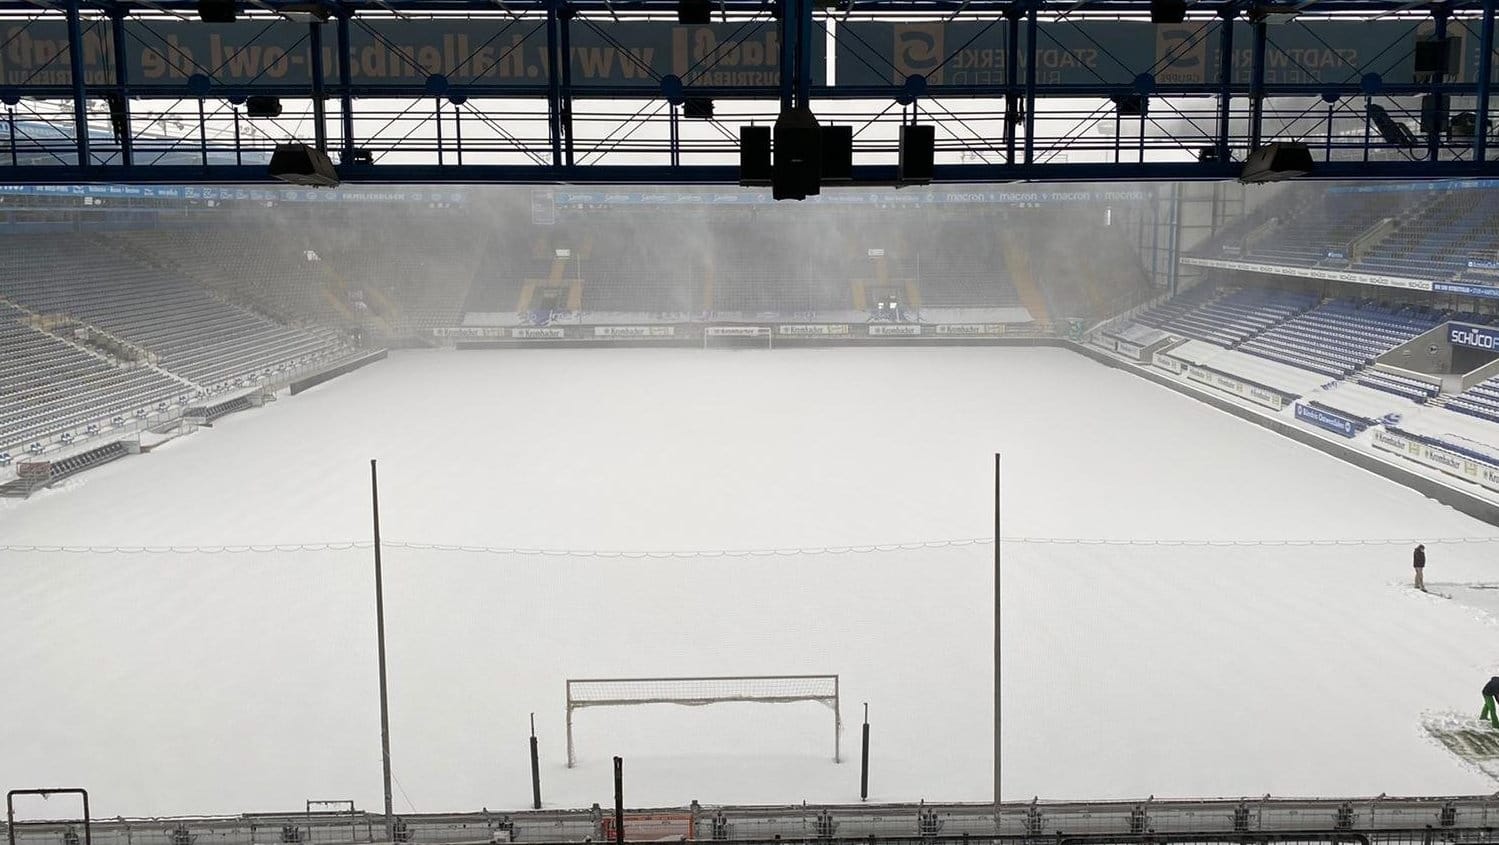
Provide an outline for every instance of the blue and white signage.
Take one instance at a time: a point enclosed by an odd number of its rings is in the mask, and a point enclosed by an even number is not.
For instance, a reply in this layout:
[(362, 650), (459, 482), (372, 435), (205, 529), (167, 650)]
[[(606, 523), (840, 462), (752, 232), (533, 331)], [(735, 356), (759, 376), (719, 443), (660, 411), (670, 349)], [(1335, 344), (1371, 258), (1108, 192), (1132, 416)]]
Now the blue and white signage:
[(1467, 296), (1486, 298), (1499, 298), (1499, 286), (1444, 282), (1434, 282), (1432, 288), (1433, 292), (1449, 293)]
[(1448, 340), (1452, 345), (1488, 351), (1499, 351), (1499, 329), (1462, 323), (1448, 323)]
[(1298, 401), (1295, 406), (1295, 415), (1297, 419), (1349, 438), (1353, 437), (1359, 432), (1359, 427), (1354, 421)]

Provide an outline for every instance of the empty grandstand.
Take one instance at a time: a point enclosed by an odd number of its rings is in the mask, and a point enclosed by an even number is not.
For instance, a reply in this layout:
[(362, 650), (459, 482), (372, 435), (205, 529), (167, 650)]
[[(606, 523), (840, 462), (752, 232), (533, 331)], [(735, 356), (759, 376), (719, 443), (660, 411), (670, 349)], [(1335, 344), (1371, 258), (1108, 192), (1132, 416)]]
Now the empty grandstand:
[[(337, 367), (365, 349), (495, 339), (606, 339), (632, 336), (632, 325), (671, 326), (646, 337), (693, 343), (702, 325), (803, 323), (793, 332), (851, 338), (847, 326), (904, 322), (908, 334), (951, 323), (944, 336), (1048, 333), (1069, 320), (1084, 326), (1153, 293), (1136, 245), (1144, 235), (1144, 212), (1125, 203), (1102, 219), (1083, 193), (1062, 194), (1065, 203), (996, 205), (966, 201), (812, 206), (783, 214), (737, 203), (717, 207), (693, 193), (562, 198), (553, 215), (534, 219), (512, 194), (456, 191), (350, 194), (335, 204), (296, 191), (66, 188), (1, 193), (6, 250), (16, 258), (0, 270), (6, 369), (0, 451), (12, 457), (48, 452), (156, 424), (164, 414), (206, 422), (207, 408), (229, 408), (242, 394), (280, 385), (307, 372)], [(1093, 231), (1098, 247), (1082, 258), (1052, 235), (1059, 230)]]

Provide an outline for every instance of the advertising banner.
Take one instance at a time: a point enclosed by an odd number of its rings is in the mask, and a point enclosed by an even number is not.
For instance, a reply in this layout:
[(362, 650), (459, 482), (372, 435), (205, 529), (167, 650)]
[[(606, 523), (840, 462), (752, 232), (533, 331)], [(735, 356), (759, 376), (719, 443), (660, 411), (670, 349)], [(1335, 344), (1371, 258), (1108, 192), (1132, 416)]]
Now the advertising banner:
[[(772, 88), (779, 83), (779, 28), (774, 20), (681, 26), (669, 21), (596, 21), (578, 17), (571, 25), (572, 81), (578, 87), (634, 83), (653, 85), (672, 73), (689, 85)], [(431, 74), (444, 75), (450, 84), (539, 85), (547, 83), (549, 62), (544, 20), (472, 19), (356, 19), (350, 29), (352, 83), (423, 85)], [(131, 86), (180, 85), (196, 73), (209, 77), (214, 85), (234, 88), (311, 85), (310, 25), (287, 21), (250, 20), (227, 24), (150, 20), (126, 21), (126, 66)], [(62, 21), (16, 21), (0, 22), (0, 85), (70, 85), (66, 27)], [(84, 72), (89, 85), (114, 84), (113, 44), (108, 22), (89, 22), (85, 28)], [(330, 85), (337, 79), (334, 27), (326, 25), (322, 63)], [(815, 85), (825, 82), (824, 41), (814, 38), (812, 64)]]
[(1330, 411), (1299, 402), (1295, 406), (1295, 415), (1297, 419), (1348, 438), (1356, 436), (1361, 428), (1361, 424)]
[[(1156, 25), (1145, 21), (1042, 21), (1038, 24), (1036, 81), (1040, 85), (1131, 85), (1141, 74), (1150, 74), (1158, 84), (1218, 84), (1221, 80), (1221, 23), (1212, 20)], [(941, 22), (840, 22), (835, 76), (839, 85), (900, 85), (908, 75), (924, 75), (929, 86), (1003, 86), (1010, 45), (1005, 21), (956, 20)], [(1318, 21), (1285, 23), (1268, 29), (1264, 80), (1268, 85), (1357, 83), (1365, 74), (1376, 73), (1387, 83), (1414, 83), (1414, 48), (1417, 38), (1429, 35), (1430, 25), (1398, 20)], [(1478, 37), (1463, 25), (1453, 25), (1448, 34), (1458, 42), (1450, 82), (1471, 82), (1478, 65)], [(1234, 83), (1249, 84), (1253, 65), (1253, 25), (1241, 20), (1235, 24), (1230, 69)], [(1022, 26), (1019, 65), (1023, 69), (1028, 51)]]
[(1452, 322), (1448, 324), (1448, 340), (1452, 345), (1492, 352), (1499, 351), (1499, 329), (1491, 327)]
[(870, 324), (867, 333), (872, 336), (920, 336), (922, 328), (919, 324)]

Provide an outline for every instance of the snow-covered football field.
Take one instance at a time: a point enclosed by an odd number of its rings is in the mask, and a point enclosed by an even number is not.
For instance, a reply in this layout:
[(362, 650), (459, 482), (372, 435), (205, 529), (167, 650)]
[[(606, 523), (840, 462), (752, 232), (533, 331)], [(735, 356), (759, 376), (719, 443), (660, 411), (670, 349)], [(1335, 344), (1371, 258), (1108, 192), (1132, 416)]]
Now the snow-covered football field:
[[(1434, 542), (1499, 532), (1398, 486), (1146, 382), (1060, 349), (955, 349), (745, 352), (679, 350), (410, 352), (20, 502), (0, 502), (0, 545), (207, 546), (369, 540), (369, 458), (380, 459), (394, 776), (398, 811), (525, 807), (529, 802), (527, 715), (536, 713), (548, 805), (609, 803), (613, 754), (625, 756), (630, 805), (857, 801), (859, 705), (871, 706), (871, 799), (985, 800), (992, 797), (993, 546), (982, 544), (856, 553), (659, 558), (531, 555), (410, 548), (416, 543), (565, 550), (702, 550), (840, 546), (988, 537), (992, 531), (993, 452), (1004, 453), (1004, 535), (1009, 538), (1427, 540), (1435, 587), (1499, 582), (1499, 544)], [(1499, 669), (1499, 630), (1462, 585), (1447, 599), (1410, 590), (1407, 544), (1200, 545), (1047, 543), (1004, 542), (1002, 748), (1006, 799), (1250, 795), (1479, 794), (1495, 789), (1422, 732), (1423, 712), (1477, 712), (1481, 684)], [(184, 553), (0, 552), (0, 787), (87, 786), (97, 815), (300, 809), (306, 799), (352, 798), (369, 810), (381, 806), (371, 552), (361, 548)], [(819, 704), (592, 709), (577, 716), (578, 768), (564, 768), (565, 678), (790, 673), (840, 674), (845, 763), (832, 763), (832, 714)]]

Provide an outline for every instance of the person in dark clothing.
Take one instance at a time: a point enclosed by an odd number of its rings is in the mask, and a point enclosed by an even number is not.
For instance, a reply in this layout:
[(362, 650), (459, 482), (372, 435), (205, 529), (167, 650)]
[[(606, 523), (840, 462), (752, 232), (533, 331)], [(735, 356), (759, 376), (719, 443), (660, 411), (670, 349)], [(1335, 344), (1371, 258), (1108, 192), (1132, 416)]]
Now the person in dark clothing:
[(1496, 696), (1499, 696), (1499, 677), (1491, 677), (1482, 690), (1484, 705), (1480, 715), (1480, 719), (1487, 719), (1494, 728), (1499, 729), (1499, 707), (1496, 707)]
[(1413, 553), (1414, 581), (1414, 585), (1418, 590), (1425, 591), (1424, 580), (1424, 570), (1426, 563), (1426, 558), (1424, 550), (1424, 545), (1417, 545)]

